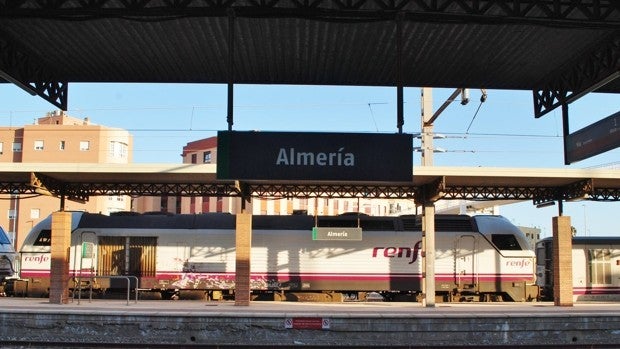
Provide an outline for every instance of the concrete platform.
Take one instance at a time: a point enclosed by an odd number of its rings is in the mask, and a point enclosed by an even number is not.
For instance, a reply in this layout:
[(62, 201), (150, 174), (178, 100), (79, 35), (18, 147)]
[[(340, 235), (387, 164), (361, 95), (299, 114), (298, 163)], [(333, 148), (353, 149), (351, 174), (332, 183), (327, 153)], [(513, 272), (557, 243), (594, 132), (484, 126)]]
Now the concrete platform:
[(476, 347), (511, 346), (612, 348), (620, 346), (620, 303), (579, 303), (571, 307), (557, 307), (550, 303), (486, 303), (440, 304), (431, 308), (415, 303), (386, 303), (382, 302), (344, 303), (251, 302), (250, 306), (237, 306), (231, 302), (172, 301), (130, 301), (128, 306), (126, 300), (75, 300), (64, 305), (52, 304), (46, 299), (0, 298), (0, 343), (2, 347), (97, 347), (221, 347), (282, 347), (295, 346), (318, 347)]

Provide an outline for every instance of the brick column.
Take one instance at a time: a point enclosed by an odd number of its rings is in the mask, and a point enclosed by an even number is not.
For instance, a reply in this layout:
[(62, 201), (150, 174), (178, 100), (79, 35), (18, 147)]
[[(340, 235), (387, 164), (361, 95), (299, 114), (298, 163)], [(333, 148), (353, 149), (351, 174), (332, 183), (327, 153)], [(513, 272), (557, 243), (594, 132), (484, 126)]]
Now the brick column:
[(428, 201), (424, 205), (422, 249), (423, 275), (423, 290), (424, 294), (423, 305), (427, 307), (435, 307), (436, 288), (435, 275), (435, 207), (433, 201)]
[(71, 222), (72, 216), (70, 212), (60, 212), (52, 213), (51, 246), (50, 290), (49, 303), (62, 304), (67, 303), (69, 290), (68, 288), (69, 276), (69, 270), (71, 234)]
[(558, 217), (553, 217), (553, 249), (554, 303), (557, 306), (573, 306), (573, 288), (572, 265), (572, 237), (570, 216), (560, 216)]
[(252, 214), (248, 213), (237, 213), (236, 218), (236, 269), (235, 292), (235, 305), (244, 306), (250, 306), (250, 273), (251, 269), (250, 260), (252, 224)]

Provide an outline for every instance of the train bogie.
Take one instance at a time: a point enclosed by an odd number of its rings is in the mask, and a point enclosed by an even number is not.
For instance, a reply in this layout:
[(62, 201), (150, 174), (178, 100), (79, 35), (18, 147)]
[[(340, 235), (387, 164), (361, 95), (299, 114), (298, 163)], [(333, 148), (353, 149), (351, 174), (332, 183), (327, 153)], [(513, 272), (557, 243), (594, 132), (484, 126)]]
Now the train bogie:
[[(422, 236), (419, 216), (377, 217), (345, 215), (330, 217), (288, 216), (253, 216), (250, 284), (253, 299), (320, 301), (383, 300), (417, 300), (423, 289)], [(235, 217), (229, 214), (105, 216), (74, 212), (71, 251), (71, 273), (74, 280), (96, 280), (98, 287), (106, 291), (123, 288), (127, 281), (109, 277), (127, 275), (136, 276), (139, 289), (152, 293), (159, 292), (164, 298), (225, 299), (235, 296)], [(499, 300), (526, 301), (536, 297), (538, 292), (534, 282), (534, 255), (522, 233), (505, 219), (498, 216), (436, 216), (435, 280), (438, 297), (446, 301)], [(21, 252), (22, 265), (21, 280), (30, 280), (32, 292), (44, 292), (49, 285), (49, 254), (50, 240), (48, 219), (35, 227), (27, 239)], [(317, 224), (323, 227), (362, 227), (362, 240), (313, 240), (312, 229)], [(84, 255), (85, 248), (93, 253)]]

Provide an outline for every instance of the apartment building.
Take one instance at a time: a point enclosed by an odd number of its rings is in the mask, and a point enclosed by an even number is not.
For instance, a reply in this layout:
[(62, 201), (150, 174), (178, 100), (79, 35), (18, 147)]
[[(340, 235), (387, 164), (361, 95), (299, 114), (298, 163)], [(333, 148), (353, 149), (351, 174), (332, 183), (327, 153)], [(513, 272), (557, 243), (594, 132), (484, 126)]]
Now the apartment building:
[[(64, 111), (54, 111), (36, 120), (33, 124), (20, 127), (0, 127), (0, 162), (31, 163), (130, 163), (132, 159), (132, 138), (128, 131), (94, 124), (87, 118), (81, 119), (69, 116)], [(19, 248), (28, 231), (41, 220), (60, 208), (60, 199), (42, 195), (0, 195), (0, 225), (9, 233), (17, 248)], [(130, 210), (130, 198), (123, 196), (92, 197), (85, 203), (66, 201), (65, 210), (79, 210), (109, 214), (110, 212)]]
[[(365, 214), (377, 216), (384, 215), (392, 215), (415, 210), (413, 200), (361, 199), (347, 199), (335, 198), (331, 199), (317, 198), (253, 198), (251, 203), (246, 205), (246, 209), (254, 215), (287, 215), (298, 213), (313, 215), (336, 215), (348, 212), (360, 212)], [(219, 197), (140, 197), (134, 201), (134, 210), (141, 212), (197, 213), (220, 212), (236, 213), (241, 211), (241, 203), (239, 198)], [(193, 164), (212, 163), (217, 163), (217, 136), (189, 142), (185, 145), (181, 154), (183, 163)]]

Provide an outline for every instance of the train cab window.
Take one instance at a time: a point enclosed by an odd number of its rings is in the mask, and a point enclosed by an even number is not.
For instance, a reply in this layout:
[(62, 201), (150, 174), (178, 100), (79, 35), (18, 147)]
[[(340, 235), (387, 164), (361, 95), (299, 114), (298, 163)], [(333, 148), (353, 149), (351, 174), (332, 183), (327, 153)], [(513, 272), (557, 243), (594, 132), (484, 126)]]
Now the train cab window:
[(500, 250), (522, 250), (522, 249), (514, 235), (492, 234), (492, 240), (493, 244)]
[(33, 244), (35, 246), (51, 246), (51, 230), (47, 229), (43, 229), (38, 236)]

